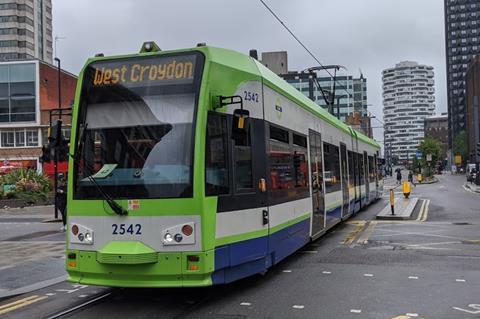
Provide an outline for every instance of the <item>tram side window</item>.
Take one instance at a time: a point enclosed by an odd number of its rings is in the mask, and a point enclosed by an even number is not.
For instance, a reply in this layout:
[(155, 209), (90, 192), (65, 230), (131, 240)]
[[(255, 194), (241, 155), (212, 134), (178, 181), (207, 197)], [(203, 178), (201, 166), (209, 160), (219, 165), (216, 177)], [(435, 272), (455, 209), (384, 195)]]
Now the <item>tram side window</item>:
[(208, 113), (207, 130), (205, 160), (205, 164), (206, 168), (205, 173), (206, 182), (205, 187), (207, 196), (223, 194), (229, 193), (229, 181), (228, 162), (227, 151), (228, 147), (227, 138), (227, 125), (226, 116), (214, 113)]
[(360, 184), (361, 185), (365, 185), (365, 175), (364, 162), (364, 158), (362, 154), (358, 153), (359, 168)]
[(246, 124), (246, 129), (240, 132), (238, 132), (232, 136), (232, 142), (234, 163), (235, 187), (236, 190), (249, 189), (253, 188), (252, 158), (251, 136), (251, 126)]
[(294, 183), (292, 169), (292, 159), (289, 142), (289, 131), (278, 128), (270, 125), (269, 155), (270, 177), (270, 182), (271, 184), (270, 189), (273, 191), (277, 190), (290, 189), (294, 188)]
[(374, 160), (373, 156), (368, 156), (369, 180), (370, 183), (375, 182), (375, 171)]
[(293, 133), (293, 154), (294, 176), (294, 186), (299, 192), (303, 188), (305, 192), (308, 192), (308, 174), (307, 151), (307, 141), (306, 137)]
[(326, 193), (330, 193), (341, 190), (340, 169), (339, 147), (333, 145), (325, 142), (323, 144), (324, 158), (324, 162), (325, 168), (324, 177), (326, 188)]

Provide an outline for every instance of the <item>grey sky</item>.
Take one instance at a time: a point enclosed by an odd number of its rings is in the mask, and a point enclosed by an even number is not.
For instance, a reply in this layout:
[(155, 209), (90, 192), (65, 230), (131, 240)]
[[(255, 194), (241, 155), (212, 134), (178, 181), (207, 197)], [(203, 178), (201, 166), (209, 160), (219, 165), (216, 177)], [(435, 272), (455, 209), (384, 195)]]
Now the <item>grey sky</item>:
[[(268, 51), (287, 50), (289, 55), (289, 69), (300, 70), (316, 65), (314, 60), (306, 53), (265, 9), (258, 0), (233, 1), (229, 0), (177, 0), (173, 1), (143, 0), (87, 0), (77, 1), (53, 0), (53, 33), (67, 38), (58, 41), (57, 53), (66, 69), (77, 74), (87, 58), (101, 51), (107, 55), (137, 52), (144, 40), (155, 40), (163, 50), (190, 47), (199, 42), (247, 53), (253, 47), (260, 52)], [(435, 73), (437, 113), (446, 112), (446, 91), (443, 0), (319, 0), (275, 1), (265, 0), (280, 17), (313, 52), (323, 64), (340, 64), (346, 66), (350, 74), (358, 76), (360, 68), (368, 82), (368, 102), (370, 111), (380, 119), (382, 118), (382, 100), (381, 71), (401, 61), (410, 60), (433, 66)], [(383, 140), (382, 129), (374, 129), (375, 138)], [(373, 119), (372, 124), (376, 126), (381, 124)]]

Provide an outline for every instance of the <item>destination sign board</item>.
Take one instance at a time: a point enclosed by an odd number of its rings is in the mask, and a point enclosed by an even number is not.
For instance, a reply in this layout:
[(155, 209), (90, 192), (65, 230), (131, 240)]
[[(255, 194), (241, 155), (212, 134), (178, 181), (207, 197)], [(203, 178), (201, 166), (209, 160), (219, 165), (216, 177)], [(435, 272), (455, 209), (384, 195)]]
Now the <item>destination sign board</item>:
[(100, 61), (93, 63), (88, 67), (92, 68), (88, 71), (95, 73), (91, 77), (93, 87), (105, 87), (119, 85), (130, 87), (139, 86), (178, 84), (189, 84), (193, 83), (197, 55), (188, 55), (141, 58), (135, 58), (122, 60), (108, 61)]

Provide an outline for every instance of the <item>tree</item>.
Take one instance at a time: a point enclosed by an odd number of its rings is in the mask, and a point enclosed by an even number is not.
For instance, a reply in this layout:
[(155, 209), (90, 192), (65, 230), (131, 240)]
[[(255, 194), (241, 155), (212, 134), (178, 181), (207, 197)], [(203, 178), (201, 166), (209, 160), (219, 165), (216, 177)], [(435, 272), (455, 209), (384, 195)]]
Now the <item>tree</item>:
[(393, 155), (391, 158), (392, 165), (398, 165), (399, 159), (400, 158), (396, 155)]
[[(423, 154), (422, 158), (420, 160), (422, 167), (428, 167), (427, 173), (427, 177), (430, 177), (432, 174), (431, 170), (431, 166), (435, 167), (435, 166), (441, 155), (441, 142), (431, 137), (426, 137), (420, 144), (418, 148)], [(427, 161), (427, 155), (432, 155), (431, 161)]]
[(420, 163), (416, 155), (417, 154), (413, 154), (412, 156), (412, 160), (411, 169), (413, 172), (420, 172), (418, 171), (420, 167)]
[(453, 145), (453, 150), (454, 156), (457, 155), (461, 155), (462, 159), (462, 162), (465, 162), (468, 157), (468, 145), (467, 147), (468, 142), (468, 138), (466, 132), (467, 131), (462, 131), (454, 138)]

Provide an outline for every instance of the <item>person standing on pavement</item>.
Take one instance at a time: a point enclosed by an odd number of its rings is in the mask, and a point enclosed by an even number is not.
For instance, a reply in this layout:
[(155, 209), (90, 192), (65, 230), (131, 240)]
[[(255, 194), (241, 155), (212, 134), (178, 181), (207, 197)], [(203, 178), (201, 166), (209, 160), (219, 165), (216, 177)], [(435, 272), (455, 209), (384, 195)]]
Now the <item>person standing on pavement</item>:
[(63, 226), (62, 224), (61, 230), (64, 231), (66, 230), (66, 217), (67, 195), (67, 185), (65, 176), (62, 172), (58, 176), (57, 198), (57, 206), (62, 216), (62, 220)]
[(400, 185), (401, 185), (402, 176), (401, 171), (399, 168), (395, 171), (397, 172), (397, 177), (396, 175), (397, 180), (397, 184)]
[(408, 181), (415, 186), (416, 186), (413, 180), (413, 173), (411, 169), (408, 174)]

